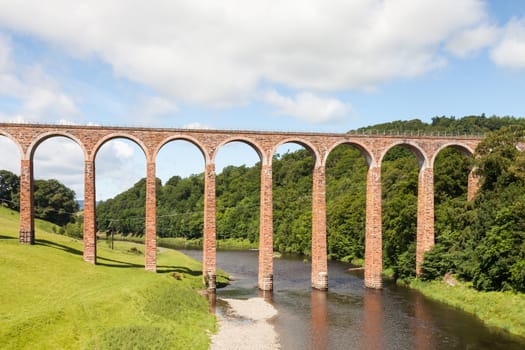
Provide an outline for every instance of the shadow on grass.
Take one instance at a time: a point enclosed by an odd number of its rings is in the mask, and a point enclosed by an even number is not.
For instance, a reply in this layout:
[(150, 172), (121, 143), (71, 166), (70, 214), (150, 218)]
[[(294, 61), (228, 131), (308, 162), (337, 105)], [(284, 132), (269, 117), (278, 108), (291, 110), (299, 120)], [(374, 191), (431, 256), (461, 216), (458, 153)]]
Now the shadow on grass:
[(53, 248), (62, 250), (69, 253), (77, 255), (83, 255), (83, 252), (80, 250), (64, 245), (54, 242), (46, 240), (38, 239), (35, 240), (35, 245), (41, 245)]
[[(112, 267), (123, 268), (144, 268), (144, 264), (139, 264), (122, 261), (98, 256), (97, 259), (97, 263), (96, 265)], [(103, 260), (108, 262), (100, 262), (100, 260)]]
[(8, 236), (0, 235), (0, 239), (11, 240), (17, 240), (20, 238), (18, 237)]
[(201, 276), (203, 271), (199, 270), (195, 270), (182, 266), (157, 266), (157, 273), (171, 273), (176, 272), (193, 276)]

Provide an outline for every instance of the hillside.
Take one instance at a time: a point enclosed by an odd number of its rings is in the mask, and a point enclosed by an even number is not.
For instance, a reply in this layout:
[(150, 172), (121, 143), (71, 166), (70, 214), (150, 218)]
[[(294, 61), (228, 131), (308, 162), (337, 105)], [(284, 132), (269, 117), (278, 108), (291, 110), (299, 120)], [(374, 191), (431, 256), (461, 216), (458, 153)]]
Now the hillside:
[[(96, 267), (82, 261), (82, 243), (74, 239), (52, 233), (54, 225), (36, 220), (36, 244), (32, 246), (20, 245), (18, 241), (18, 213), (0, 206), (0, 279), (2, 283), (0, 290), (0, 349), (164, 349), (168, 348), (193, 349), (208, 349), (208, 331), (215, 331), (215, 320), (213, 315), (209, 314), (206, 300), (199, 295), (196, 289), (201, 286), (200, 263), (174, 251), (166, 250), (158, 253), (159, 273), (146, 272), (143, 268), (144, 259), (142, 247), (125, 243), (117, 243), (113, 252), (103, 241), (98, 243), (99, 263)], [(183, 276), (180, 280), (172, 277), (173, 271)]]

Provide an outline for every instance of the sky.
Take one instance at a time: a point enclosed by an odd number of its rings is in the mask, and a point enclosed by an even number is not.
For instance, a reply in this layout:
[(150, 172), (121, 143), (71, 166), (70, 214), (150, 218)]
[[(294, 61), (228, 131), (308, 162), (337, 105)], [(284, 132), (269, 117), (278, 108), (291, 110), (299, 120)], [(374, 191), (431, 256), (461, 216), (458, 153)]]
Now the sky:
[[(128, 0), (100, 1), (8, 1), (0, 0), (0, 122), (113, 125), (188, 128), (330, 132), (344, 132), (361, 127), (396, 120), (420, 119), (428, 122), (435, 116), (495, 115), (525, 117), (525, 0), (426, 0), (240, 1), (132, 1)], [(129, 141), (118, 139), (104, 145), (96, 160), (97, 199), (107, 199), (128, 188), (145, 175), (145, 159), (139, 148)], [(83, 195), (83, 161), (80, 148), (68, 139), (54, 138), (41, 143), (35, 154), (35, 178), (57, 178), (75, 191), (80, 200)], [(175, 141), (163, 148), (157, 160), (157, 174), (164, 182), (174, 175), (184, 176), (202, 172), (205, 161), (193, 145)], [(216, 166), (218, 173), (226, 165), (252, 164), (258, 160), (255, 152), (246, 145), (233, 143), (219, 150)], [(17, 149), (6, 137), (0, 137), (0, 167), (19, 174), (20, 163)]]

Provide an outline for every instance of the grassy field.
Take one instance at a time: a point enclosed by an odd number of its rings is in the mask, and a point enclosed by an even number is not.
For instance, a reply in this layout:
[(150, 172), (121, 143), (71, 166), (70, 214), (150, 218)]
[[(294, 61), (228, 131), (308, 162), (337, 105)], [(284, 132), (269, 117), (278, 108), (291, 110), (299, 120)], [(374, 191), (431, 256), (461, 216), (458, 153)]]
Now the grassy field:
[(200, 263), (174, 251), (164, 250), (158, 253), (159, 274), (144, 271), (144, 257), (142, 247), (127, 242), (116, 242), (113, 252), (105, 243), (98, 243), (98, 265), (94, 266), (82, 261), (82, 242), (71, 238), (54, 234), (52, 224), (36, 221), (36, 244), (32, 246), (18, 244), (18, 213), (0, 207), (0, 335), (0, 349), (208, 349), (209, 332), (215, 332), (215, 317), (208, 312), (207, 302), (196, 290), (201, 287)]

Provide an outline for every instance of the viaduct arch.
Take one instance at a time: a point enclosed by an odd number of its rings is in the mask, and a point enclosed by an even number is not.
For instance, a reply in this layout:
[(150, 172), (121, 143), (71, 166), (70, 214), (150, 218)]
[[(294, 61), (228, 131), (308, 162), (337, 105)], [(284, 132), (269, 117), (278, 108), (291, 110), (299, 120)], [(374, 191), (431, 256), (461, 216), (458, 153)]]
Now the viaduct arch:
[[(34, 244), (33, 163), (32, 155), (39, 144), (48, 137), (59, 136), (68, 137), (80, 146), (84, 154), (84, 217), (83, 260), (96, 265), (95, 167), (95, 156), (102, 144), (111, 139), (121, 137), (134, 141), (145, 153), (147, 165), (146, 176), (146, 239), (145, 270), (156, 271), (156, 157), (160, 149), (170, 141), (180, 139), (186, 140), (196, 145), (203, 155), (205, 162), (204, 217), (203, 278), (208, 289), (215, 290), (216, 256), (216, 213), (215, 154), (222, 145), (238, 140), (249, 145), (258, 153), (261, 160), (259, 268), (258, 287), (263, 290), (273, 290), (273, 226), (272, 203), (272, 155), (281, 144), (292, 142), (301, 144), (311, 152), (314, 159), (312, 194), (312, 288), (326, 290), (328, 286), (326, 224), (326, 187), (325, 164), (329, 153), (338, 145), (349, 144), (358, 148), (365, 156), (368, 166), (366, 192), (365, 267), (365, 286), (371, 288), (382, 288), (381, 160), (390, 148), (399, 145), (410, 148), (416, 155), (419, 165), (417, 225), (416, 270), (419, 274), (424, 252), (434, 246), (434, 176), (433, 165), (438, 152), (447, 147), (454, 147), (470, 155), (483, 138), (477, 137), (382, 135), (368, 135), (325, 133), (304, 133), (148, 128), (0, 123), (0, 134), (12, 140), (20, 151), (21, 160), (20, 183), (20, 244)], [(478, 187), (476, 177), (471, 173), (469, 177), (469, 200)]]

